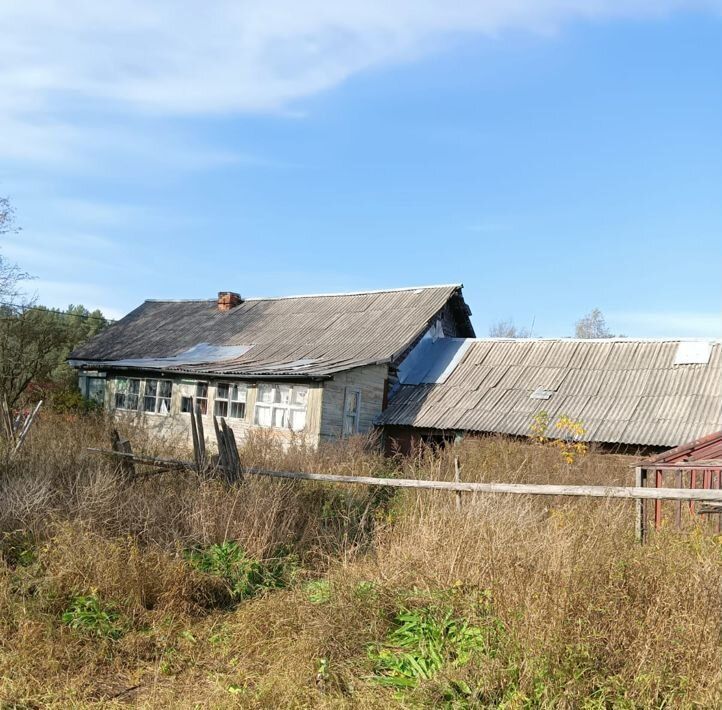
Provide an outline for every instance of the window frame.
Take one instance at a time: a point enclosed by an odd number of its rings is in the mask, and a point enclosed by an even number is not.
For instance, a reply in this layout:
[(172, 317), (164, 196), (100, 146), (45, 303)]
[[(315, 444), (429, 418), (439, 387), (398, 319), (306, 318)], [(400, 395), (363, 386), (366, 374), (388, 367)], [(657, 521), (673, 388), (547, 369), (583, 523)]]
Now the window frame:
[[(184, 408), (186, 400), (191, 400), (195, 406), (200, 404), (201, 415), (204, 416), (208, 414), (208, 406), (210, 386), (208, 381), (198, 380), (181, 383), (184, 384), (193, 384), (193, 394), (189, 395), (181, 393), (180, 412), (183, 414), (190, 414), (191, 410), (185, 410)], [(199, 393), (199, 388), (204, 388), (205, 395), (200, 397)]]
[[(344, 390), (344, 398), (342, 414), (342, 423), (341, 432), (342, 438), (346, 438), (358, 434), (360, 426), (361, 403), (362, 395), (360, 387), (346, 386)], [(356, 406), (353, 412), (350, 412), (346, 409), (350, 399), (350, 395), (355, 395)], [(351, 430), (347, 431), (346, 423), (349, 418), (353, 418), (353, 424)]]
[[(173, 384), (173, 380), (162, 378), (145, 378), (143, 381), (142, 407), (141, 411), (146, 414), (165, 416), (170, 415), (172, 410)], [(154, 394), (148, 394), (148, 383), (155, 382), (155, 390)], [(146, 406), (146, 400), (153, 397), (153, 408), (149, 410)], [(163, 412), (161, 409), (163, 402), (167, 402), (167, 411)], [(169, 391), (167, 394), (163, 394), (164, 389), (167, 384)]]
[[(113, 408), (115, 410), (131, 412), (139, 412), (143, 411), (140, 405), (142, 401), (144, 388), (142, 378), (123, 376), (121, 377), (116, 377), (114, 385)], [(136, 407), (128, 407), (128, 397), (136, 397)], [(137, 392), (130, 392), (130, 382), (138, 382), (138, 387)], [(128, 390), (122, 392), (118, 391), (121, 382), (127, 383)], [(118, 405), (119, 397), (123, 397), (123, 405)]]
[[(257, 384), (256, 393), (256, 398), (254, 406), (253, 425), (257, 427), (291, 431), (297, 433), (305, 432), (306, 428), (308, 409), (308, 400), (311, 389), (308, 384), (279, 382), (263, 382)], [(303, 416), (303, 426), (297, 428), (291, 427), (294, 419), (294, 414)], [(269, 388), (271, 392), (271, 401), (262, 401), (261, 393), (264, 388)], [(267, 412), (269, 424), (261, 423), (259, 415), (261, 411)], [(289, 391), (286, 401), (282, 401), (284, 387)], [(303, 404), (299, 404), (297, 398), (303, 390)], [(277, 424), (277, 417), (282, 417), (282, 424)]]
[[(248, 384), (244, 382), (230, 382), (223, 381), (215, 383), (214, 412), (214, 416), (222, 417), (230, 419), (245, 420), (247, 413)], [(219, 412), (218, 404), (225, 404), (225, 415)], [(221, 387), (227, 387), (225, 398), (220, 395)], [(233, 414), (233, 406), (236, 405), (241, 414)], [(242, 389), (244, 393), (244, 398), (240, 399), (240, 392)]]

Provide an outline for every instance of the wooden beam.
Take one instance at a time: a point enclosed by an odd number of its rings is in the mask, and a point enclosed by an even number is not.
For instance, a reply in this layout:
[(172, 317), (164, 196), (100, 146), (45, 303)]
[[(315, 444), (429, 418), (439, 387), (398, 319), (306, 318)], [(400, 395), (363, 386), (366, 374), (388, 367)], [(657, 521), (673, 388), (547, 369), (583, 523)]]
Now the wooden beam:
[(457, 491), (466, 492), (520, 494), (531, 495), (589, 497), (626, 499), (695, 500), (699, 501), (722, 502), (722, 491), (717, 490), (634, 487), (574, 485), (455, 482), (409, 479), (377, 478), (362, 476), (347, 476), (331, 474), (318, 474), (298, 472), (281, 472), (250, 468), (245, 468), (246, 473), (276, 478), (386, 487)]
[(196, 464), (192, 462), (177, 460), (145, 456), (136, 454), (88, 447), (87, 451), (113, 457), (125, 458), (136, 463), (172, 469), (187, 470), (196, 470)]

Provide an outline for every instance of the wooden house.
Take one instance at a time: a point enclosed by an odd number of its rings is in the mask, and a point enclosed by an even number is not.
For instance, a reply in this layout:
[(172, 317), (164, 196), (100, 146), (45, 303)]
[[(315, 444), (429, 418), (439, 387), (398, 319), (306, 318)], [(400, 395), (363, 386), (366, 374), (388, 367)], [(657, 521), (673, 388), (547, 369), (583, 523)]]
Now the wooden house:
[(390, 391), (397, 388), (400, 371), (430, 343), (443, 338), (473, 338), (470, 311), (463, 298), (461, 284), (353, 293), (272, 298), (243, 298), (235, 292), (222, 292), (213, 300), (147, 301), (71, 354), (69, 362), (79, 369), (81, 391), (102, 401), (117, 416), (134, 418), (157, 431), (190, 437), (190, 409), (194, 401), (208, 419), (205, 431), (212, 431), (211, 415), (223, 416), (241, 441), (253, 429), (269, 429), (288, 442), (294, 437), (310, 444), (370, 431), (386, 405)]

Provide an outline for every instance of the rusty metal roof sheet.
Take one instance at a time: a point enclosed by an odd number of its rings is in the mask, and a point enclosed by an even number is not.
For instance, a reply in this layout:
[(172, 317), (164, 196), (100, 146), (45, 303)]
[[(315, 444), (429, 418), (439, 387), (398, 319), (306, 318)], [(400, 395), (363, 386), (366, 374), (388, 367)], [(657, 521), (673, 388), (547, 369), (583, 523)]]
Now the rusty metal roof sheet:
[[(216, 300), (190, 301), (148, 301), (71, 354), (70, 360), (82, 366), (103, 368), (126, 367), (244, 377), (321, 377), (362, 365), (392, 361), (421, 335), (447, 304), (451, 303), (464, 335), (474, 335), (459, 284), (371, 292), (245, 300), (227, 312), (218, 310)], [(188, 361), (184, 354), (200, 345), (209, 349), (237, 347), (239, 356)]]
[[(460, 430), (528, 435), (535, 415), (544, 410), (552, 421), (563, 415), (581, 422), (586, 430), (582, 440), (609, 443), (658, 446), (676, 446), (684, 442), (722, 429), (722, 342), (710, 341), (711, 354), (707, 364), (674, 364), (682, 340), (481, 339), (472, 341), (464, 356), (443, 384), (400, 387), (378, 424), (407, 426), (443, 430)], [(550, 399), (534, 399), (530, 395), (538, 389), (551, 391)]]

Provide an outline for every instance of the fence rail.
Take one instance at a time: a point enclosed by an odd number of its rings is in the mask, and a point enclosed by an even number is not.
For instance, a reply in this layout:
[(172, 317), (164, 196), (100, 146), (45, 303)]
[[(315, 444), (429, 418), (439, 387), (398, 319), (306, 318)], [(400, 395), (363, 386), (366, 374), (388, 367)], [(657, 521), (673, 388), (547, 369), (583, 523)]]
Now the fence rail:
[[(632, 487), (547, 484), (492, 483), (373, 477), (281, 471), (242, 467), (243, 473), (274, 478), (384, 487), (425, 489), (458, 492), (587, 497), (626, 499), (686, 500), (722, 503), (722, 490), (675, 488)], [(89, 447), (90, 452), (132, 460), (138, 463), (171, 468), (194, 469), (195, 463), (169, 459), (157, 458)]]
[(423, 480), (417, 479), (379, 478), (374, 477), (308, 473), (302, 472), (283, 472), (261, 469), (245, 468), (244, 473), (275, 478), (389, 487), (440, 490), (463, 492), (516, 494), (529, 495), (564, 496), (635, 499), (690, 500), (722, 503), (722, 491), (716, 490), (633, 487), (541, 484), (489, 483)]
[[(457, 458), (454, 462), (454, 481), (390, 478), (268, 470), (242, 466), (233, 434), (222, 417), (218, 422), (214, 416), (214, 425), (218, 446), (218, 456), (207, 457), (200, 411), (197, 406), (191, 410), (193, 427), (194, 461), (182, 461), (134, 454), (130, 445), (119, 447), (116, 433), (113, 439), (113, 450), (90, 448), (90, 452), (117, 458), (122, 469), (132, 468), (133, 464), (149, 465), (164, 469), (195, 470), (199, 473), (210, 472), (223, 477), (228, 483), (241, 482), (245, 474), (281, 479), (342, 484), (455, 492), (456, 510), (462, 509), (462, 493), (477, 493), (546, 496), (561, 496), (634, 500), (636, 504), (635, 528), (637, 537), (642, 543), (646, 537), (646, 518), (645, 501), (653, 499), (657, 515), (663, 501), (688, 501), (691, 510), (696, 502), (708, 503), (707, 513), (722, 512), (722, 490), (710, 488), (646, 486), (646, 475), (643, 467), (636, 467), (635, 486), (628, 487), (622, 486), (467, 482), (461, 481), (461, 468)], [(673, 464), (664, 468), (677, 469)]]

